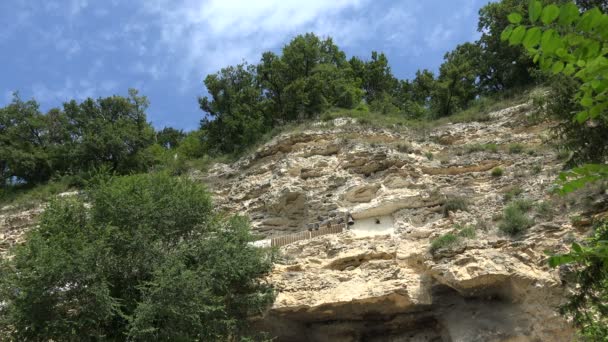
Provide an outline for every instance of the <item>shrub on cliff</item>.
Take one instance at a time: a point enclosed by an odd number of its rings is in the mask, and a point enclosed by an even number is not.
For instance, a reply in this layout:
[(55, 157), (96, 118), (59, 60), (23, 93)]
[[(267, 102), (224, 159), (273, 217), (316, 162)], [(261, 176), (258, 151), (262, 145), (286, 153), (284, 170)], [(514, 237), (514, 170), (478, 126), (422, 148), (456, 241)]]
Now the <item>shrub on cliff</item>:
[(449, 216), (449, 212), (454, 212), (458, 210), (465, 211), (469, 210), (468, 209), (468, 204), (466, 200), (464, 198), (460, 197), (454, 197), (446, 200), (442, 207), (442, 212), (445, 218)]
[(504, 210), (502, 221), (499, 226), (499, 229), (506, 234), (514, 236), (522, 232), (532, 226), (534, 222), (526, 213), (531, 207), (531, 202), (524, 200), (519, 200), (511, 202)]
[(238, 217), (226, 219), (213, 214), (209, 195), (201, 186), (190, 181), (158, 174), (99, 179), (84, 198), (60, 200), (52, 203), (43, 215), (39, 227), (29, 232), (26, 244), (17, 248), (13, 259), (3, 264), (0, 270), (0, 297), (5, 301), (0, 308), (0, 331), (9, 332), (8, 340), (142, 340), (223, 341), (236, 339), (245, 334), (247, 317), (258, 312), (273, 300), (272, 289), (257, 280), (270, 270), (271, 260), (265, 251), (249, 246), (251, 239), (247, 221)]

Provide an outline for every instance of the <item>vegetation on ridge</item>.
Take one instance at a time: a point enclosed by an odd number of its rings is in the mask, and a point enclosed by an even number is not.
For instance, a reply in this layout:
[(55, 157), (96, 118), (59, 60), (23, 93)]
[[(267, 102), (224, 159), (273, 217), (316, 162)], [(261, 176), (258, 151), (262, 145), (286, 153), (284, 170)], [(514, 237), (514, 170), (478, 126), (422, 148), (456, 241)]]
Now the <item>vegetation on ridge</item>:
[(240, 217), (222, 217), (214, 214), (210, 197), (199, 183), (162, 174), (98, 178), (84, 196), (54, 200), (42, 216), (39, 227), (28, 233), (26, 245), (16, 247), (14, 259), (0, 263), (0, 332), (18, 341), (31, 340), (152, 340), (235, 341), (250, 334), (247, 328), (248, 317), (260, 313), (274, 299), (272, 289), (259, 280), (271, 270), (272, 254), (247, 244), (252, 240), (247, 221)]
[[(596, 163), (582, 165), (560, 175), (561, 193), (565, 194), (582, 188), (590, 183), (608, 180), (607, 145), (605, 140), (608, 130), (608, 15), (602, 12), (608, 8), (605, 2), (599, 2), (600, 7), (594, 7), (595, 2), (584, 1), (582, 9), (573, 3), (547, 5), (537, 0), (530, 0), (526, 19), (525, 13), (517, 12), (509, 13), (508, 20), (512, 23), (501, 33), (501, 39), (513, 45), (522, 45), (539, 65), (543, 71), (559, 75), (563, 84), (553, 88), (557, 98), (553, 104), (563, 104), (562, 108), (553, 106), (552, 110), (566, 120), (557, 130), (564, 138), (566, 146), (574, 152), (571, 162), (575, 164), (586, 162)], [(595, 229), (595, 235), (583, 246), (573, 242), (570, 253), (552, 256), (549, 261), (553, 267), (574, 262), (577, 268), (576, 287), (567, 304), (562, 307), (562, 313), (573, 319), (584, 339), (594, 341), (605, 340), (608, 336), (607, 322), (608, 312), (608, 239), (605, 222), (600, 222)], [(565, 94), (565, 89), (577, 91), (575, 97)]]

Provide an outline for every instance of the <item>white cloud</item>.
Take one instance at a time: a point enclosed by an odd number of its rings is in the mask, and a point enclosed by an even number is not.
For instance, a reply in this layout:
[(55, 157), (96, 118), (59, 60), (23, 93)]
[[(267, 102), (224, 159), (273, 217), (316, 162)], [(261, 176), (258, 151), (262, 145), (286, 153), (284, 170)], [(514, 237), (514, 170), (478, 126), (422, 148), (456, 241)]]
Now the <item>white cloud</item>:
[(87, 8), (89, 4), (87, 0), (71, 0), (68, 5), (68, 8), (67, 8), (69, 15), (73, 17), (79, 14), (83, 10)]
[(31, 91), (34, 98), (41, 103), (46, 105), (50, 104), (55, 105), (72, 99), (83, 100), (89, 97), (94, 98), (101, 96), (108, 96), (118, 87), (119, 83), (111, 80), (93, 81), (86, 79), (79, 80), (75, 82), (70, 78), (67, 78), (62, 85), (50, 87), (43, 83), (37, 83), (32, 86)]
[(243, 59), (256, 63), (261, 52), (279, 46), (292, 36), (298, 33), (315, 30), (318, 34), (327, 34), (341, 32), (340, 36), (348, 37), (350, 29), (360, 31), (364, 28), (354, 25), (345, 25), (337, 26), (332, 19), (337, 18), (343, 12), (360, 8), (365, 0), (336, 0), (332, 1), (318, 0), (299, 1), (289, 0), (236, 1), (216, 0), (205, 1), (185, 0), (179, 1), (158, 0), (145, 2), (145, 10), (155, 18), (155, 25), (161, 35), (160, 44), (148, 47), (155, 53), (160, 51), (177, 60), (179, 69), (179, 76), (184, 80), (201, 77), (201, 74), (212, 72), (226, 65), (237, 63)]
[(146, 75), (150, 76), (153, 80), (158, 80), (162, 77), (167, 73), (166, 67), (158, 63), (145, 64), (141, 61), (137, 61), (132, 67), (132, 70), (137, 73)]
[(69, 59), (74, 55), (80, 52), (81, 48), (79, 42), (75, 40), (67, 39), (58, 39), (55, 45), (58, 51), (62, 52), (65, 56)]
[(426, 44), (433, 49), (437, 49), (444, 48), (446, 44), (452, 37), (454, 33), (453, 29), (445, 27), (443, 24), (438, 24), (433, 30), (430, 35), (428, 35), (425, 39)]

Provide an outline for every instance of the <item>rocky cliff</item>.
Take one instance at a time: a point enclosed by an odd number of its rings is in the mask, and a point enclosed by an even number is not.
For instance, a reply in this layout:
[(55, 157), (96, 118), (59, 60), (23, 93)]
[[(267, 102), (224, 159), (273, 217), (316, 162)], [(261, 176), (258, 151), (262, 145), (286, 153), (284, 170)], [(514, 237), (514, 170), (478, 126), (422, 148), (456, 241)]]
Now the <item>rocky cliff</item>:
[[(483, 122), (445, 124), (434, 128), (375, 128), (344, 119), (318, 123), (277, 137), (250, 155), (232, 164), (217, 164), (208, 172), (191, 175), (208, 185), (220, 209), (249, 216), (256, 234), (265, 240), (307, 230), (350, 214), (355, 221), (344, 232), (297, 241), (280, 248), (280, 257), (267, 280), (276, 287), (276, 303), (254, 323), (282, 341), (571, 341), (574, 330), (556, 311), (567, 290), (560, 272), (547, 266), (545, 251), (566, 251), (569, 243), (585, 236), (585, 228), (572, 227), (570, 217), (578, 213), (572, 203), (549, 192), (563, 163), (550, 145), (549, 123), (530, 120), (528, 103), (491, 113)], [(3, 208), (0, 212), (0, 254), (23, 239), (22, 235), (44, 208), (40, 207), (25, 211)], [(534, 224), (521, 234), (510, 237), (499, 230), (503, 209), (513, 198), (527, 201)]]
[[(278, 296), (272, 308), (256, 323), (283, 341), (571, 341), (574, 330), (555, 312), (566, 292), (558, 271), (547, 267), (545, 251), (564, 251), (570, 242), (581, 237), (582, 232), (572, 228), (569, 217), (572, 210), (564, 200), (551, 195), (549, 191), (562, 165), (556, 153), (548, 144), (550, 123), (532, 123), (529, 117), (529, 104), (523, 104), (492, 113), (482, 122), (448, 124), (430, 129), (380, 129), (353, 124), (350, 120), (338, 119), (279, 136), (252, 155), (231, 165), (217, 164), (202, 180), (210, 185), (218, 204), (227, 211), (249, 215), (256, 232), (268, 238), (305, 230), (312, 224), (350, 213), (356, 222), (346, 232), (295, 242), (281, 248), (281, 259), (268, 279), (276, 287)], [(498, 229), (504, 207), (514, 197), (532, 204), (529, 214), (535, 225), (517, 236), (506, 235)], [(457, 236), (456, 241), (431, 248), (432, 241), (444, 235)]]

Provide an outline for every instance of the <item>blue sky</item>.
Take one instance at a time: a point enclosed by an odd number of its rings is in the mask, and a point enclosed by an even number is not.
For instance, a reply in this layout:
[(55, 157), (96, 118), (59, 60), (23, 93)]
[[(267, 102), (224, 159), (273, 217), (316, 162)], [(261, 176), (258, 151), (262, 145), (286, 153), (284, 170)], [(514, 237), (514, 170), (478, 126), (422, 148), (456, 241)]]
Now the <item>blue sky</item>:
[(368, 58), (372, 50), (386, 52), (396, 77), (411, 78), (417, 69), (427, 68), (437, 70), (444, 53), (460, 43), (477, 39), (477, 12), (488, 0), (257, 0), (1, 0), (0, 8), (0, 107), (10, 103), (12, 91), (18, 91), (25, 100), (34, 97), (45, 111), (70, 99), (96, 98), (115, 94), (126, 95), (128, 88), (136, 88), (151, 100), (148, 117), (155, 127), (173, 126), (188, 130), (196, 128), (203, 113), (198, 107), (197, 97), (205, 94), (203, 78), (225, 66), (245, 61), (256, 63), (263, 51), (278, 50), (297, 34), (308, 32), (331, 37), (347, 54)]

